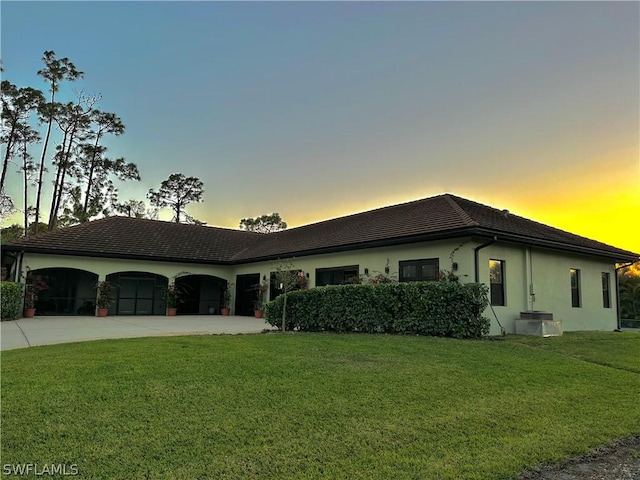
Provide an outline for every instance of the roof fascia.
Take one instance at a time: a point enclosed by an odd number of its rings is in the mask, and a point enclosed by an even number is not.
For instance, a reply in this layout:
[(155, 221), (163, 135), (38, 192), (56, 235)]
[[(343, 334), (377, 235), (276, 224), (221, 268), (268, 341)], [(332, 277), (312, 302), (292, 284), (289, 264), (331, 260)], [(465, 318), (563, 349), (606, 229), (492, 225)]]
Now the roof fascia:
[(523, 245), (539, 247), (552, 250), (574, 253), (578, 253), (590, 256), (605, 258), (617, 261), (637, 261), (640, 255), (628, 251), (628, 254), (587, 247), (550, 240), (540, 239), (523, 235), (504, 232), (497, 230), (479, 228), (477, 234), (484, 236), (496, 236), (499, 241)]
[(284, 258), (294, 258), (325, 254), (345, 252), (349, 251), (393, 246), (410, 244), (428, 241), (432, 241), (452, 239), (461, 237), (474, 236), (476, 228), (463, 228), (449, 231), (401, 237), (343, 245), (332, 247), (324, 247), (264, 256), (243, 258), (235, 260), (233, 263), (238, 265), (255, 263), (265, 261), (278, 260)]
[(3, 246), (2, 250), (7, 251), (87, 257), (113, 258), (160, 262), (202, 264), (226, 266), (249, 264), (265, 261), (279, 260), (283, 258), (300, 257), (343, 252), (365, 249), (394, 246), (430, 241), (444, 240), (468, 236), (492, 237), (497, 236), (499, 241), (503, 242), (544, 248), (552, 250), (584, 254), (590, 256), (610, 259), (618, 262), (623, 261), (637, 262), (640, 255), (629, 252), (615, 252), (549, 240), (535, 238), (524, 235), (519, 235), (498, 230), (475, 227), (466, 227), (457, 229), (412, 236), (408, 236), (329, 247), (323, 247), (264, 256), (239, 258), (218, 261), (139, 255), (127, 255), (111, 253), (70, 250), (59, 250), (46, 248), (12, 245)]
[(72, 250), (59, 250), (46, 248), (30, 247), (19, 247), (15, 246), (12, 248), (3, 248), (3, 250), (16, 252), (42, 254), (47, 254), (67, 256), (120, 259), (131, 260), (149, 261), (156, 262), (183, 263), (214, 265), (219, 265), (223, 266), (234, 265), (229, 261), (221, 261), (203, 260), (172, 257), (166, 257), (110, 253), (100, 252), (92, 252)]

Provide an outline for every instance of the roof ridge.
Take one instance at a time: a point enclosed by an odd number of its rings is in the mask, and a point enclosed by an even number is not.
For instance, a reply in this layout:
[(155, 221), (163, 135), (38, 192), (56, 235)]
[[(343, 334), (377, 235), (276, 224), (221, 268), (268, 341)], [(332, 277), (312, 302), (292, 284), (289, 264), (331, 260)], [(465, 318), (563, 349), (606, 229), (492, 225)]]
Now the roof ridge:
[(401, 203), (386, 205), (369, 209), (346, 214), (336, 217), (328, 218), (289, 228), (285, 230), (275, 232), (271, 232), (266, 235), (271, 235), (275, 233), (282, 233), (330, 222), (334, 221), (345, 220), (351, 218), (397, 208), (401, 207), (405, 207), (412, 204), (422, 203), (450, 195), (445, 193), (428, 197), (424, 197), (405, 201)]
[[(574, 233), (570, 231), (551, 225), (514, 213), (507, 209), (502, 209), (489, 205), (484, 204), (477, 201), (462, 197), (458, 197), (454, 195), (447, 194), (451, 199), (457, 203), (459, 201), (466, 202), (501, 215), (505, 215), (505, 218), (514, 218), (527, 223), (565, 235), (572, 237), (579, 240), (586, 240), (598, 244), (602, 246), (619, 250), (625, 250), (619, 248), (595, 239)], [(475, 226), (485, 227), (485, 225), (480, 222), (476, 222)], [(464, 207), (460, 206), (460, 208), (464, 210)], [(535, 235), (528, 234), (534, 237)]]
[(192, 224), (165, 220), (146, 218), (130, 217), (122, 215), (112, 215), (110, 216), (101, 218), (87, 223), (96, 222), (96, 221), (116, 219), (126, 219), (126, 221), (137, 221), (158, 224), (171, 227), (183, 228), (186, 227), (194, 228), (201, 227), (209, 229), (222, 230), (232, 232), (238, 232), (242, 234), (246, 234), (255, 236), (266, 235), (259, 232), (253, 232), (244, 230), (237, 228), (217, 226), (218, 225), (200, 224)]
[(457, 201), (460, 197), (447, 193), (442, 195), (451, 205), (454, 209), (461, 217), (465, 223), (466, 223), (470, 226), (481, 226), (481, 224), (470, 215)]

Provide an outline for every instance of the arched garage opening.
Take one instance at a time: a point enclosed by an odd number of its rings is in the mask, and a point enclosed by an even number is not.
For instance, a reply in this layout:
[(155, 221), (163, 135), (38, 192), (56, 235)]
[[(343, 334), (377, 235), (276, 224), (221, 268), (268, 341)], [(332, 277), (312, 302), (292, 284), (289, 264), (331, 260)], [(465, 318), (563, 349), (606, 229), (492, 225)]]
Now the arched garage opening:
[(47, 288), (39, 292), (35, 306), (37, 315), (86, 315), (91, 316), (95, 315), (95, 305), (96, 293), (94, 286), (98, 280), (98, 275), (84, 270), (69, 268), (44, 268), (31, 271), (35, 275), (40, 275)]
[(178, 306), (178, 314), (182, 315), (189, 314), (199, 315), (210, 314), (220, 314), (224, 293), (227, 283), (225, 279), (209, 275), (200, 275), (192, 274), (178, 277), (175, 279), (175, 283), (182, 293), (180, 299)]
[(130, 271), (126, 272), (118, 272), (109, 275), (105, 278), (116, 287), (116, 300), (109, 310), (109, 314), (124, 315), (165, 315), (166, 311), (166, 306), (163, 297), (163, 289), (168, 286), (168, 278), (164, 276), (146, 272)]

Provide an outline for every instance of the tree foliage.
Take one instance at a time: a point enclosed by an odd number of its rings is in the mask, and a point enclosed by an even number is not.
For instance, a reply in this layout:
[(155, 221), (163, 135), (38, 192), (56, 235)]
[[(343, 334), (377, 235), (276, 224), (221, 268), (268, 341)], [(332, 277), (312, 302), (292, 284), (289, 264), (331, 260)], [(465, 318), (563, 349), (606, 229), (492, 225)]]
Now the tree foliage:
[[(109, 155), (103, 143), (108, 136), (121, 136), (125, 130), (124, 124), (118, 115), (97, 108), (103, 95), (86, 93), (74, 89), (75, 98), (72, 102), (65, 98), (66, 92), (61, 87), (67, 82), (73, 82), (85, 76), (67, 57), (58, 58), (54, 51), (45, 51), (42, 60), (45, 66), (36, 73), (48, 83), (49, 99), (39, 90), (29, 87), (19, 87), (6, 80), (2, 81), (2, 139), (3, 143), (2, 172), (0, 183), (1, 215), (6, 216), (18, 209), (18, 205), (4, 189), (10, 163), (15, 163), (22, 175), (22, 182), (10, 182), (13, 196), (18, 185), (22, 186), (24, 229), (30, 235), (30, 219), (37, 224), (44, 215), (46, 174), (53, 176), (47, 223), (49, 229), (88, 221), (99, 216), (111, 214), (118, 204), (118, 189), (114, 181), (140, 181), (138, 167), (122, 158)], [(32, 146), (41, 142), (40, 131), (44, 135), (39, 163), (31, 155)]]
[(640, 264), (636, 263), (620, 271), (619, 278), (619, 290), (620, 314), (623, 319), (640, 319)]
[(292, 291), (300, 289), (307, 286), (306, 277), (303, 272), (294, 268), (294, 264), (291, 262), (283, 262), (276, 266), (273, 277), (275, 285), (272, 285), (272, 288), (276, 288), (280, 292), (283, 297), (282, 320), (281, 327), (282, 332), (286, 331), (287, 296)]
[(4, 228), (0, 229), (0, 239), (3, 244), (11, 241), (15, 240), (24, 236), (24, 228), (20, 225), (16, 223)]
[(117, 213), (130, 217), (137, 218), (146, 218), (147, 216), (146, 206), (144, 202), (138, 200), (130, 199), (125, 202), (116, 204), (114, 208)]
[(4, 191), (5, 182), (9, 161), (15, 154), (19, 146), (26, 141), (32, 142), (31, 136), (32, 130), (28, 124), (28, 118), (44, 101), (44, 97), (41, 91), (30, 87), (26, 87), (20, 88), (6, 80), (2, 80), (1, 87), (2, 110), (1, 117), (3, 123), (2, 136), (2, 141), (5, 145), (5, 154), (3, 159), (1, 176), (0, 181), (0, 191)]
[[(25, 236), (25, 229), (19, 224), (15, 223), (1, 229), (0, 230), (0, 238), (3, 244), (11, 241)], [(29, 226), (29, 235), (33, 235), (46, 232), (48, 229), (48, 225), (43, 223), (36, 224), (32, 222)]]
[(174, 214), (172, 220), (177, 223), (181, 223), (181, 219), (184, 219), (186, 223), (199, 223), (197, 220), (187, 214), (184, 210), (187, 205), (194, 202), (201, 202), (204, 193), (202, 181), (195, 177), (187, 177), (181, 173), (174, 173), (161, 183), (159, 190), (150, 189), (146, 195), (152, 205), (158, 208), (170, 208)]
[(287, 224), (281, 218), (279, 213), (275, 212), (270, 215), (263, 215), (254, 219), (255, 218), (245, 218), (241, 219), (239, 226), (242, 230), (261, 233), (270, 233), (283, 230), (287, 228)]
[[(40, 207), (42, 195), (43, 182), (43, 178), (46, 167), (46, 156), (52, 128), (56, 114), (59, 110), (60, 105), (55, 101), (55, 96), (58, 91), (63, 80), (74, 81), (85, 76), (83, 71), (78, 70), (72, 62), (66, 56), (58, 60), (54, 51), (45, 51), (42, 58), (45, 67), (36, 73), (48, 82), (51, 96), (49, 102), (43, 103), (39, 106), (39, 111), (41, 123), (46, 124), (47, 128), (40, 161), (37, 188), (35, 210), (35, 222), (38, 223), (40, 218)], [(51, 221), (48, 225), (52, 228)]]

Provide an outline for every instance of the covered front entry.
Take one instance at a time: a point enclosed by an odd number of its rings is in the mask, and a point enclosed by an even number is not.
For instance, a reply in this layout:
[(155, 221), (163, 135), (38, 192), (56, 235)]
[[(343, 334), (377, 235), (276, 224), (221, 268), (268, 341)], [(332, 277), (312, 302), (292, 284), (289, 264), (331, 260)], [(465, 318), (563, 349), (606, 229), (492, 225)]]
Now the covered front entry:
[(107, 276), (107, 280), (115, 286), (117, 294), (115, 303), (110, 309), (110, 314), (125, 315), (164, 315), (166, 312), (166, 306), (163, 297), (163, 289), (168, 286), (168, 280), (165, 276), (144, 272), (118, 272)]
[(236, 275), (236, 292), (235, 315), (244, 316), (254, 316), (254, 304), (257, 299), (257, 292), (256, 287), (260, 282), (260, 273), (254, 274)]
[(178, 306), (178, 314), (182, 315), (187, 314), (219, 314), (222, 306), (224, 292), (227, 282), (221, 278), (209, 275), (192, 275), (181, 276), (175, 279), (175, 283), (181, 293), (180, 300)]
[(84, 270), (69, 268), (45, 268), (31, 271), (33, 275), (39, 275), (45, 288), (38, 293), (38, 299), (35, 304), (37, 315), (95, 315), (95, 307), (96, 293), (94, 286), (98, 280), (98, 275)]

